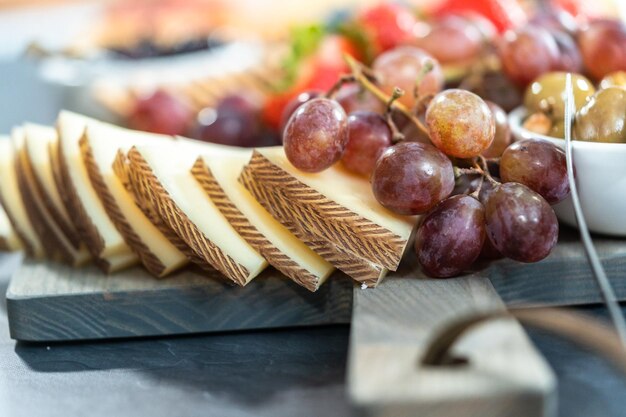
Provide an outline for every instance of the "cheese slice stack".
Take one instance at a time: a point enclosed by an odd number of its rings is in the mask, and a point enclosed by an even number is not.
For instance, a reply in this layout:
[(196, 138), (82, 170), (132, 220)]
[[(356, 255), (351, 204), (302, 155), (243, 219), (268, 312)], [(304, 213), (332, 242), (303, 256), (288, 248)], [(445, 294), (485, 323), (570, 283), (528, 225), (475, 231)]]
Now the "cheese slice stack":
[(59, 141), (56, 154), (58, 166), (57, 185), (69, 213), (76, 224), (81, 239), (86, 245), (99, 267), (107, 273), (111, 273), (133, 265), (138, 262), (138, 257), (132, 252), (113, 222), (109, 217), (99, 197), (90, 180), (81, 152), (80, 143), (88, 123), (99, 123), (91, 119), (68, 111), (62, 111), (57, 121), (57, 127), (59, 135)]
[(86, 167), (92, 185), (99, 197), (109, 217), (126, 242), (139, 258), (147, 270), (156, 277), (163, 277), (179, 269), (188, 263), (188, 259), (161, 231), (144, 213), (137, 204), (131, 190), (124, 183), (124, 169), (114, 167), (121, 162), (117, 155), (124, 155), (133, 145), (157, 146), (175, 141), (172, 137), (130, 130), (99, 122), (89, 121), (84, 135), (80, 142), (81, 155)]
[[(46, 252), (47, 256), (53, 259), (59, 259), (70, 265), (77, 266), (86, 262), (90, 258), (87, 252), (77, 241), (74, 245), (66, 235), (50, 213), (47, 207), (39, 184), (36, 178), (35, 170), (26, 146), (26, 128), (15, 128), (12, 134), (12, 141), (15, 154), (16, 175), (27, 215)], [(54, 133), (53, 128), (51, 132), (42, 132), (47, 134)], [(33, 130), (31, 125), (31, 135)]]
[(43, 257), (44, 253), (43, 246), (28, 216), (22, 196), (19, 188), (15, 163), (16, 157), (10, 138), (5, 136), (0, 136), (0, 201), (16, 233), (23, 245), (27, 255), (37, 258)]
[(324, 240), (339, 250), (338, 258), (342, 251), (348, 262), (350, 257), (374, 264), (390, 270), (396, 270), (403, 255), (417, 221), (417, 217), (395, 215), (384, 208), (374, 199), (369, 182), (360, 177), (353, 175), (338, 164), (322, 172), (313, 174), (301, 172), (290, 164), (285, 155), (282, 147), (256, 149), (246, 169), (256, 183), (274, 194), (281, 209), (289, 214), (285, 221), (297, 224), (301, 231), (312, 239)]
[(237, 179), (252, 155), (252, 151), (245, 149), (239, 152), (224, 155), (216, 154), (203, 154), (196, 162), (191, 172), (213, 202), (235, 230), (275, 268), (299, 284), (312, 291), (316, 291), (325, 281), (335, 268), (312, 250), (272, 216)]
[[(57, 145), (57, 134), (55, 129), (51, 127), (28, 123), (24, 125), (23, 145), (18, 153), (18, 161), (21, 161), (21, 172), (26, 181), (27, 190), (22, 190), (30, 196), (31, 214), (37, 218), (32, 222), (41, 222), (45, 234), (49, 235), (45, 242), (42, 237), (43, 245), (53, 245), (62, 260), (70, 265), (79, 266), (90, 260), (90, 254), (82, 243), (66, 209), (55, 183), (50, 152), (51, 148)], [(18, 145), (14, 142), (16, 149)]]
[(16, 251), (22, 249), (22, 245), (20, 240), (11, 224), (6, 212), (0, 204), (0, 251)]
[[(194, 252), (197, 258), (219, 271), (232, 281), (242, 286), (248, 283), (267, 267), (267, 262), (237, 231), (230, 223), (196, 180), (191, 171), (199, 153), (193, 150), (203, 148), (183, 143), (178, 143), (169, 147), (133, 147), (128, 154), (130, 169), (141, 183), (141, 190), (151, 190), (149, 195), (161, 218)], [(221, 150), (225, 155), (229, 151)]]

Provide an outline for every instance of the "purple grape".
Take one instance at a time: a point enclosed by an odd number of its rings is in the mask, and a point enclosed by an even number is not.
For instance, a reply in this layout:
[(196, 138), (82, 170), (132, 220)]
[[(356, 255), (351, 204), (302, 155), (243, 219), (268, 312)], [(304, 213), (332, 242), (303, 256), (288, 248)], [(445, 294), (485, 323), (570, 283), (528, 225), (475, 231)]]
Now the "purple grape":
[(280, 131), (282, 135), (282, 133), (289, 119), (299, 106), (309, 101), (322, 95), (322, 92), (317, 90), (311, 90), (302, 92), (295, 97), (290, 101), (287, 104), (283, 110), (280, 123)]
[(215, 108), (206, 108), (200, 111), (198, 115), (198, 132), (196, 135), (199, 139), (204, 141), (226, 145), (248, 147), (253, 147), (258, 145), (258, 141), (262, 133), (261, 123), (259, 117), (259, 108), (251, 101), (245, 97), (240, 95), (229, 95), (222, 99)]
[(505, 182), (515, 182), (523, 184), (539, 194), (550, 204), (555, 204), (566, 198), (570, 192), (566, 163), (566, 157), (563, 151), (551, 143), (539, 140), (529, 139), (514, 143), (505, 150), (500, 161), (500, 177)]
[(441, 202), (424, 217), (417, 231), (415, 242), (415, 248), (418, 260), (425, 273), (433, 277), (442, 278), (456, 276), (469, 268), (479, 256), (485, 240), (485, 210), (482, 204), (473, 197), (465, 195), (456, 195)]
[(557, 242), (559, 226), (555, 213), (547, 202), (539, 195), (524, 185), (517, 183), (506, 183), (501, 185), (490, 195), (485, 204), (487, 235), (493, 245), (502, 255), (521, 262), (537, 262), (547, 257)]
[(325, 98), (316, 98), (299, 106), (289, 120), (285, 128), (283, 140), (286, 156), (295, 167), (306, 172), (319, 172), (331, 166), (342, 157), (348, 142), (348, 129), (347, 116), (344, 110), (336, 101)]
[(392, 135), (391, 130), (386, 120), (379, 114), (369, 111), (358, 111), (351, 114), (348, 118), (349, 139), (342, 161), (345, 167), (351, 171), (361, 175), (369, 177), (374, 169), (378, 159), (385, 149), (392, 145)]
[(452, 163), (444, 154), (432, 145), (414, 142), (404, 142), (393, 146), (387, 149), (378, 160), (371, 177), (372, 186), (375, 197), (379, 203), (388, 209), (396, 213), (406, 215), (422, 214), (434, 207), (437, 203), (450, 195), (454, 187), (455, 181)]

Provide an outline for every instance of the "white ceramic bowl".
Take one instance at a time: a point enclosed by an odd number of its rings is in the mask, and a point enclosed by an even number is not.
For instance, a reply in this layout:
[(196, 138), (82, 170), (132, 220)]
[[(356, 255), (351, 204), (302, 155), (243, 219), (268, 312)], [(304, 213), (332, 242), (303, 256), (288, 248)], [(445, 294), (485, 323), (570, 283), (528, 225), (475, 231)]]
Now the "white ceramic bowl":
[[(590, 230), (599, 233), (617, 236), (626, 236), (626, 144), (602, 143), (573, 141), (573, 158), (579, 195), (584, 215)], [(530, 139), (540, 139), (548, 141), (564, 149), (565, 140), (546, 136), (535, 133), (523, 128), (522, 124), (526, 114), (526, 108), (520, 107), (509, 113), (509, 122), (515, 140)], [(576, 227), (576, 222), (570, 198), (554, 206), (558, 219), (566, 224)]]

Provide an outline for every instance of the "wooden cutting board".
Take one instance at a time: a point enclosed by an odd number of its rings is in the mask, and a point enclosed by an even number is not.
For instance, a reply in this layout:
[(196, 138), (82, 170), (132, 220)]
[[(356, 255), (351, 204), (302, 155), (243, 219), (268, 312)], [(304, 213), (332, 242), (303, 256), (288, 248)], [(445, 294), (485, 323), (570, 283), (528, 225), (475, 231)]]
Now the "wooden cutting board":
[[(202, 272), (186, 270), (168, 279), (155, 280), (139, 267), (107, 277), (94, 267), (74, 269), (57, 264), (26, 261), (14, 273), (7, 292), (7, 304), (11, 334), (14, 339), (28, 341), (58, 341), (171, 335), (205, 332), (349, 323), (352, 315), (353, 292), (360, 292), (345, 275), (337, 273), (316, 293), (311, 293), (293, 283), (271, 268), (244, 288), (233, 287), (216, 277), (208, 277)], [(508, 305), (568, 305), (602, 302), (587, 265), (583, 250), (574, 231), (567, 229), (562, 234), (559, 245), (548, 259), (536, 264), (523, 264), (505, 260), (497, 261), (463, 279), (489, 280), (501, 300)], [(596, 241), (599, 251), (620, 300), (626, 298), (626, 246), (622, 240), (604, 238)], [(370, 290), (372, 294), (381, 293), (394, 278), (414, 281), (417, 288), (427, 281), (410, 253), (403, 262), (398, 272), (391, 273), (378, 289)], [(445, 288), (457, 280), (443, 280), (441, 285)]]

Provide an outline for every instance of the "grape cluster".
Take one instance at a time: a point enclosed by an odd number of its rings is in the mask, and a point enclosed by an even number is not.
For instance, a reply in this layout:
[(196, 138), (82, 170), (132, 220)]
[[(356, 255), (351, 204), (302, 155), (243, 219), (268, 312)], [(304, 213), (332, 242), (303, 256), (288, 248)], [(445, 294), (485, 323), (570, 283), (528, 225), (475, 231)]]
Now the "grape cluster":
[[(438, 61), (426, 52), (415, 47), (403, 46), (386, 52), (374, 64), (372, 70), (356, 67), (347, 87), (333, 88), (325, 95), (296, 97), (289, 106), (283, 137), (286, 156), (295, 167), (307, 172), (319, 172), (340, 161), (347, 170), (370, 179), (373, 195), (382, 206), (399, 215), (423, 215), (416, 234), (415, 249), (418, 260), (425, 273), (434, 277), (452, 277), (469, 270), (479, 258), (485, 260), (506, 257), (523, 262), (535, 262), (547, 257), (558, 238), (558, 222), (551, 206), (569, 196), (569, 189), (564, 152), (548, 142), (529, 140), (513, 143), (505, 112), (498, 106), (469, 91), (458, 89), (441, 90)], [(404, 86), (405, 95), (398, 97), (397, 85)], [(411, 78), (414, 88), (406, 100)]]

